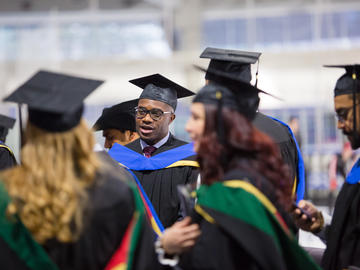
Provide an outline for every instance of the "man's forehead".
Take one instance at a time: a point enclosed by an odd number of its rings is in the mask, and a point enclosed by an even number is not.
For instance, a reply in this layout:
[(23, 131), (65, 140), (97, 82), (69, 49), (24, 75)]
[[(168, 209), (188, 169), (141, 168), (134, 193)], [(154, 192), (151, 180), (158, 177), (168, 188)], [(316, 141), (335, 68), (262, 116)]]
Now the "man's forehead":
[(108, 129), (103, 130), (103, 136), (105, 136), (116, 133), (122, 133), (122, 131), (117, 129), (110, 128)]
[[(343, 108), (348, 108), (352, 106), (353, 104), (353, 95), (351, 94), (342, 94), (344, 95), (339, 95), (334, 97), (334, 102), (336, 111), (337, 110)], [(357, 100), (359, 100), (359, 95), (356, 96)]]
[(140, 99), (138, 105), (139, 106), (148, 108), (146, 109), (151, 109), (155, 108), (163, 110), (167, 110), (166, 111), (171, 109), (173, 108), (169, 105), (163, 102), (155, 100), (147, 99)]

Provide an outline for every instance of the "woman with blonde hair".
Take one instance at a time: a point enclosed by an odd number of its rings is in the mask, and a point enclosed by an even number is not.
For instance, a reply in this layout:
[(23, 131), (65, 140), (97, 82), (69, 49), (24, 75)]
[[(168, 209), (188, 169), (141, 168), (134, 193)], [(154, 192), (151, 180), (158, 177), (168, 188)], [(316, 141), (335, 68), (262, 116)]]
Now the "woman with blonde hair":
[(7, 206), (7, 215), (18, 216), (33, 237), (43, 248), (59, 269), (111, 269), (131, 264), (130, 255), (119, 260), (116, 254), (127, 248), (129, 243), (123, 238), (140, 237), (132, 232), (135, 227), (141, 232), (143, 211), (139, 204), (138, 196), (132, 185), (127, 181), (131, 177), (119, 167), (106, 166), (93, 150), (95, 142), (92, 132), (82, 118), (83, 99), (103, 82), (44, 71), (40, 71), (5, 100), (28, 105), (28, 122), (25, 134), (25, 143), (21, 151), (21, 165), (4, 173), (2, 179), (11, 200)]

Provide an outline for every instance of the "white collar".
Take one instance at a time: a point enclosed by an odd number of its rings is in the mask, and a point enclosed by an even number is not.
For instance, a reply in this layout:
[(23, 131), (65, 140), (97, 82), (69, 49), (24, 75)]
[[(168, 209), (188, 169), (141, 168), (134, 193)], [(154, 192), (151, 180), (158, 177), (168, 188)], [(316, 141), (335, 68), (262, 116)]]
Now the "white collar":
[[(159, 148), (167, 142), (169, 138), (170, 134), (170, 132), (168, 132), (168, 133), (165, 137), (155, 144), (153, 146), (157, 148), (157, 149)], [(143, 149), (147, 146), (149, 146), (146, 142), (141, 139), (140, 140), (140, 144), (142, 149)]]
[(105, 151), (105, 149), (98, 143), (97, 142), (94, 146), (93, 150), (96, 152)]

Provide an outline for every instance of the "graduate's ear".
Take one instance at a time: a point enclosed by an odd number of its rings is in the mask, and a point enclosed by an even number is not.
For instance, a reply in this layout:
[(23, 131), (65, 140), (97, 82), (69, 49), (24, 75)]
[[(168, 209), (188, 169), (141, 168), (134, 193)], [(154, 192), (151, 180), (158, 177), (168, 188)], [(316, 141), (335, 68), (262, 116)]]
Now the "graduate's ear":
[(175, 120), (176, 116), (173, 112), (171, 115), (170, 121), (169, 125), (170, 124)]
[(138, 133), (135, 131), (130, 131), (130, 140), (136, 139), (134, 138), (136, 137)]

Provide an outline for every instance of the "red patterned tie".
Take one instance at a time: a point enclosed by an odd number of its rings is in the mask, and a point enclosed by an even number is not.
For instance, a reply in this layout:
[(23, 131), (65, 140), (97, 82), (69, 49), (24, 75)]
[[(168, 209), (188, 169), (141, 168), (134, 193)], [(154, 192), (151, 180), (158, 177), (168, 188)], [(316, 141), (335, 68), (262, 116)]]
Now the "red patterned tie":
[(145, 156), (145, 157), (150, 158), (153, 153), (154, 153), (157, 148), (153, 146), (147, 146), (143, 148), (143, 152)]

